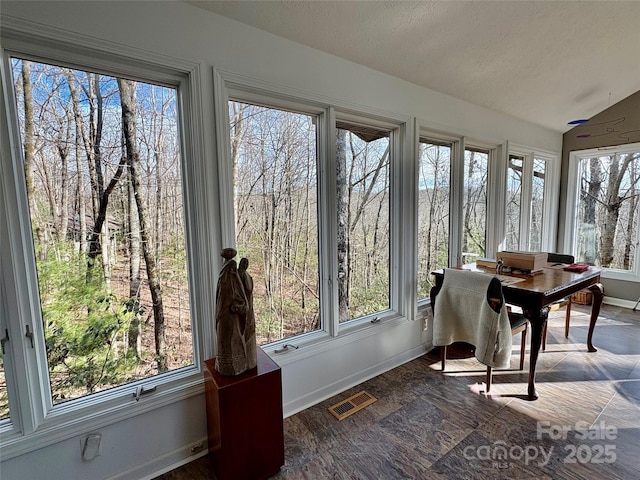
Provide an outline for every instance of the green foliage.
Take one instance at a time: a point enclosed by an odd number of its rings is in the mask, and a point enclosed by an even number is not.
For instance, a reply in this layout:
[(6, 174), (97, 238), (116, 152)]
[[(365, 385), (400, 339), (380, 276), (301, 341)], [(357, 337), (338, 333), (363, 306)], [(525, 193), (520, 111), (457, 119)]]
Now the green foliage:
[(266, 303), (263, 298), (254, 298), (254, 310), (256, 314), (256, 334), (259, 345), (276, 340), (280, 338), (280, 322), (275, 311), (267, 307)]
[(41, 289), (41, 301), (53, 401), (74, 398), (125, 382), (131, 375), (136, 364), (135, 352), (126, 350), (126, 343), (118, 340), (124, 338), (135, 313), (128, 310), (125, 304), (107, 291), (103, 282), (94, 280), (100, 275), (92, 275), (93, 281), (87, 282), (85, 258), (66, 251), (66, 258), (74, 257), (75, 261), (60, 261), (51, 256), (46, 260), (38, 262), (38, 271)]
[(385, 277), (381, 279), (377, 278), (374, 284), (369, 288), (362, 288), (355, 287), (351, 289), (349, 306), (351, 319), (357, 318), (364, 315), (386, 310), (390, 308), (389, 287), (388, 281)]

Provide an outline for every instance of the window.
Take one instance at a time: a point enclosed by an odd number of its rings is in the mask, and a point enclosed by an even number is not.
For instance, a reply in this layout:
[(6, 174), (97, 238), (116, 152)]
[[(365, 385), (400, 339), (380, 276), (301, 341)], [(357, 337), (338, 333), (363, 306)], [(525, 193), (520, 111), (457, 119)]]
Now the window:
[(550, 215), (549, 211), (557, 198), (550, 189), (549, 179), (553, 174), (553, 163), (550, 158), (537, 153), (510, 153), (508, 157), (506, 192), (505, 225), (504, 238), (499, 248), (506, 250), (554, 251), (554, 240), (546, 233), (555, 231), (551, 221), (555, 219), (555, 215)]
[(254, 308), (256, 319), (257, 344), (261, 345), (320, 329), (321, 325), (319, 306), (318, 220), (317, 135), (316, 128), (317, 116), (235, 101), (229, 101), (231, 148), (234, 177), (234, 202), (238, 256), (247, 258), (254, 281)]
[(545, 192), (547, 172), (547, 160), (540, 158), (533, 158), (533, 165), (530, 220), (529, 229), (529, 244), (528, 249), (532, 251), (543, 251), (543, 236), (545, 221)]
[(254, 305), (259, 344), (281, 350), (286, 340), (297, 337), (302, 344), (354, 331), (385, 319), (398, 317), (406, 306), (400, 299), (399, 272), (394, 278), (392, 265), (403, 255), (399, 248), (394, 253), (392, 245), (402, 221), (394, 219), (392, 212), (401, 199), (394, 197), (394, 160), (400, 157), (399, 137), (402, 131), (399, 123), (355, 113), (337, 112), (330, 106), (290, 97), (284, 92), (262, 90), (261, 86), (235, 82), (221, 73), (219, 77), (227, 89), (218, 91), (220, 104), (225, 104), (229, 138), (228, 161), (220, 165), (222, 176), (233, 176), (233, 189), (221, 194), (229, 203), (223, 207), (225, 221), (233, 221), (234, 236), (225, 240), (236, 245), (239, 256), (248, 259), (255, 286)]
[[(122, 419), (139, 414), (138, 403), (131, 405), (131, 397), (146, 394), (145, 408), (171, 402), (177, 389), (201, 379), (202, 348), (195, 333), (199, 327), (192, 307), (194, 266), (191, 244), (202, 245), (200, 235), (188, 228), (194, 195), (203, 193), (193, 174), (199, 160), (196, 145), (181, 131), (198, 132), (190, 107), (199, 98), (191, 85), (196, 64), (155, 57), (164, 64), (151, 64), (131, 50), (128, 58), (79, 47), (70, 52), (54, 41), (45, 50), (55, 57), (45, 60), (40, 46), (21, 37), (6, 41), (4, 54), (2, 115), (9, 120), (2, 125), (1, 225), (3, 303), (0, 307), (0, 330), (11, 336), (2, 353), (0, 403), (3, 452), (9, 457), (51, 440), (91, 429), (106, 405)], [(196, 264), (196, 288), (210, 290), (206, 276)], [(197, 316), (206, 313), (201, 305)]]
[(524, 158), (513, 155), (509, 155), (509, 160), (507, 174), (506, 203), (505, 240), (505, 250), (520, 250), (520, 217), (522, 202), (522, 178), (523, 172)]
[(444, 142), (426, 139), (420, 139), (419, 146), (418, 197), (418, 299), (427, 298), (432, 286), (431, 277), (431, 271), (449, 266), (449, 238), (451, 165), (453, 146), (450, 142)]
[(463, 199), (463, 233), (462, 256), (463, 263), (471, 263), (479, 257), (484, 257), (486, 250), (487, 208), (487, 194), (489, 167), (489, 152), (484, 150), (466, 148), (464, 158)]
[(24, 155), (25, 187), (27, 193), (52, 400), (54, 404), (88, 395), (143, 378), (194, 364), (186, 256), (176, 89), (127, 79), (13, 58), (12, 62)]
[(568, 202), (568, 218), (573, 227), (570, 236), (576, 260), (622, 273), (626, 272), (636, 275), (640, 274), (636, 253), (638, 242), (638, 196), (640, 188), (640, 144), (631, 144), (605, 150), (594, 150), (572, 153), (570, 163), (570, 178), (575, 179), (575, 186), (571, 192), (573, 201)]
[(390, 308), (390, 280), (389, 276), (390, 244), (390, 131), (348, 122), (337, 122), (336, 137), (337, 248), (339, 320), (343, 322)]

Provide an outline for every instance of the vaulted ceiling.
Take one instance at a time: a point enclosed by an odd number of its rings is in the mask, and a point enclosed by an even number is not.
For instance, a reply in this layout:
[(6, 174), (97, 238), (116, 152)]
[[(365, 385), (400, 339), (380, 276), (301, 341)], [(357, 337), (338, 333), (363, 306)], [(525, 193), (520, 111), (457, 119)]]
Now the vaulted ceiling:
[(562, 132), (572, 128), (566, 124), (574, 119), (591, 117), (640, 89), (640, 1), (452, 1), (440, 0), (418, 1), (187, 1), (192, 4), (257, 28), (428, 88)]

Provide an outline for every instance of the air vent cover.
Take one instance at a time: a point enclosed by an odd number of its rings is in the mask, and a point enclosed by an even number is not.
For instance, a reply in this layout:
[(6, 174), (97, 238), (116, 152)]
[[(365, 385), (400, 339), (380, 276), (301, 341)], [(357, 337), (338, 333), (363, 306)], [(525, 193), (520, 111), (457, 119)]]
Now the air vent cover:
[(336, 419), (341, 420), (358, 411), (361, 410), (377, 401), (377, 399), (365, 391), (361, 391), (342, 401), (328, 408), (329, 411)]

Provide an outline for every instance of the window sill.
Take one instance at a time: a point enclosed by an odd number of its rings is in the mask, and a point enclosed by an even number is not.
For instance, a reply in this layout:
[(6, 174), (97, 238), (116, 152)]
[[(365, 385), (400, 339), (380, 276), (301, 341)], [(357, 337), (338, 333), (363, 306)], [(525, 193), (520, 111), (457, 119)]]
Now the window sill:
[(618, 270), (605, 268), (602, 268), (601, 278), (604, 279), (618, 280), (622, 281), (635, 282), (640, 282), (640, 276), (633, 272), (629, 271)]
[(294, 338), (282, 343), (296, 345), (299, 349), (290, 349), (285, 352), (279, 353), (273, 352), (282, 347), (281, 343), (268, 345), (262, 347), (267, 354), (269, 354), (278, 365), (283, 366), (323, 353), (380, 333), (381, 329), (393, 328), (407, 322), (406, 317), (400, 316), (394, 316), (376, 323), (366, 322), (358, 322), (350, 328), (341, 329), (339, 335), (334, 337), (325, 332), (312, 334), (307, 337), (299, 340)]

